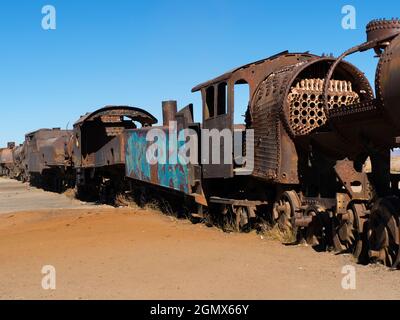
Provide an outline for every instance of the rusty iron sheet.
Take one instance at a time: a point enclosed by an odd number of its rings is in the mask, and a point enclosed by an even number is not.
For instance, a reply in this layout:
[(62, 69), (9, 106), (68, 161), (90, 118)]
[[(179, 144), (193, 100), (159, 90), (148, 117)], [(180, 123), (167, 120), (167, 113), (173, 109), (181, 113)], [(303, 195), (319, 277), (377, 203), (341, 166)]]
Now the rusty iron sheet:
[(177, 102), (175, 101), (163, 101), (162, 104), (163, 122), (163, 126), (169, 126), (169, 125), (171, 121), (176, 121), (177, 107)]
[[(263, 69), (270, 64), (276, 62), (273, 60), (280, 58), (290, 56), (301, 56), (306, 59), (312, 58), (317, 56), (307, 53), (289, 53), (288, 51), (284, 51), (279, 53), (261, 60), (250, 63), (236, 68), (222, 75), (198, 85), (192, 89), (192, 93), (203, 89), (215, 84), (237, 77), (237, 74), (243, 73), (241, 74), (246, 74), (248, 79), (250, 79), (251, 75), (255, 69), (259, 70)], [(241, 75), (238, 79), (243, 76)]]
[(26, 148), (25, 152), (26, 158), (27, 172), (42, 174), (43, 170), (55, 167), (65, 167), (71, 165), (68, 156), (66, 147), (72, 134), (72, 131), (56, 129), (43, 129), (27, 134), (25, 140)]
[(354, 168), (354, 163), (346, 158), (345, 160), (337, 161), (335, 168), (338, 177), (342, 183), (352, 200), (367, 200), (371, 197), (370, 192), (370, 183), (367, 176), (366, 172), (357, 172)]
[(4, 149), (0, 149), (0, 164), (5, 164), (3, 165), (9, 164), (13, 164), (13, 153), (12, 149), (6, 148), (2, 148)]
[(125, 134), (120, 134), (105, 145), (99, 151), (95, 153), (94, 164), (95, 167), (102, 167), (116, 165), (125, 164)]
[(144, 124), (152, 125), (157, 123), (157, 119), (149, 113), (143, 109), (134, 107), (126, 106), (107, 106), (97, 110), (91, 113), (89, 113), (81, 117), (73, 126), (78, 126), (83, 124), (88, 121), (92, 121), (100, 117), (107, 116), (114, 116), (119, 117), (124, 116), (140, 122)]
[(13, 146), (9, 144), (7, 148), (4, 148), (0, 149), (0, 176), (4, 176), (13, 177), (14, 165), (13, 150)]

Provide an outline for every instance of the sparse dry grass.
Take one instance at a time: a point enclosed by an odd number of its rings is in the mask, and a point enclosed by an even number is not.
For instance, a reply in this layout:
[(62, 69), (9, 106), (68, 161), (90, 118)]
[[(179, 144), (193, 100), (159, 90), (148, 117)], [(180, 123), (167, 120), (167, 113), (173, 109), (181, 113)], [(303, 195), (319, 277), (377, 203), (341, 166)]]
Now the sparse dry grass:
[(162, 199), (158, 200), (159, 199), (150, 199), (146, 204), (144, 208), (148, 210), (158, 211), (163, 213), (169, 216), (175, 217), (177, 216), (177, 212), (174, 211), (171, 206), (166, 200)]
[(64, 193), (65, 196), (70, 199), (75, 199), (77, 198), (76, 191), (74, 188), (69, 188), (71, 189), (67, 189)]
[(139, 207), (135, 201), (129, 197), (123, 194), (118, 194), (115, 199), (115, 205), (119, 207), (137, 208)]
[[(144, 210), (155, 211), (161, 212), (168, 215), (173, 216), (176, 214), (174, 212), (171, 208), (168, 202), (164, 200), (153, 199), (149, 199), (145, 204), (143, 208)], [(116, 197), (115, 202), (115, 206), (122, 207), (134, 208), (136, 209), (140, 207), (136, 201), (129, 196), (122, 194), (118, 194)]]
[(153, 200), (146, 202), (146, 203), (144, 207), (146, 209), (156, 211), (162, 211), (160, 206), (159, 202), (155, 200)]
[(293, 230), (282, 230), (278, 225), (273, 226), (273, 227), (269, 226), (265, 227), (263, 231), (262, 230), (262, 235), (266, 237), (267, 239), (281, 242), (282, 243), (294, 243), (296, 240), (296, 232)]

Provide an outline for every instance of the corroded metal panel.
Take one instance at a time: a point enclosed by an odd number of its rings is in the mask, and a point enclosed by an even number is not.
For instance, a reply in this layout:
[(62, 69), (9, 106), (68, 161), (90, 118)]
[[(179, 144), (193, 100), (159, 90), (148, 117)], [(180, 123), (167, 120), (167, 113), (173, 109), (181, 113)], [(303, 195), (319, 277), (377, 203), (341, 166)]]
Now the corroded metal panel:
[(125, 135), (121, 134), (114, 138), (97, 152), (94, 155), (94, 162), (96, 167), (101, 167), (114, 165), (125, 164), (125, 138), (124, 140)]
[(57, 128), (55, 129), (43, 129), (27, 134), (25, 142), (27, 171), (34, 173), (42, 173), (43, 170), (53, 167), (65, 167), (71, 165), (67, 153), (67, 144), (71, 138), (72, 132), (67, 130), (61, 130)]
[(13, 149), (13, 148), (14, 147), (10, 148), (10, 144), (8, 148), (6, 148), (0, 149), (0, 176), (12, 176), (12, 173), (14, 169)]
[(8, 164), (12, 164), (13, 162), (13, 154), (12, 149), (6, 148), (2, 149), (0, 149), (0, 164), (4, 164), (4, 165)]
[[(146, 155), (149, 147), (153, 142), (147, 141), (146, 137), (148, 130), (146, 129), (142, 129), (140, 130), (132, 130), (126, 131), (126, 175), (130, 178), (139, 180), (190, 194), (191, 190), (190, 184), (191, 178), (191, 172), (189, 166), (185, 164), (183, 164), (178, 160), (176, 164), (171, 162), (171, 152), (167, 155), (165, 164), (160, 162), (153, 164)], [(166, 129), (159, 129), (165, 132), (164, 138), (156, 141), (159, 146), (169, 146), (170, 137)], [(182, 143), (178, 143), (178, 148), (182, 146)]]

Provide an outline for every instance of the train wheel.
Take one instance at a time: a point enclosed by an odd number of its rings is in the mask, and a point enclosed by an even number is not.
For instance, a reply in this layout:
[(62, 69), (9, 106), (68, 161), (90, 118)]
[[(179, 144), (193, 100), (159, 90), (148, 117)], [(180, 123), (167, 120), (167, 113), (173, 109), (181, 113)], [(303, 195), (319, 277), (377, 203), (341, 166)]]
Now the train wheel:
[(400, 242), (399, 229), (399, 199), (392, 197), (390, 198), (384, 198), (380, 199), (376, 202), (371, 210), (370, 217), (368, 224), (368, 234), (369, 256), (372, 262), (376, 262), (381, 263), (389, 267), (397, 268), (399, 265), (399, 246)]
[(301, 204), (296, 192), (294, 191), (285, 191), (281, 196), (279, 200), (274, 203), (273, 210), (273, 218), (274, 222), (278, 224), (279, 229), (282, 231), (294, 231), (295, 227), (294, 226), (294, 219), (296, 211), (300, 208)]
[(323, 208), (316, 205), (310, 205), (304, 210), (303, 217), (295, 223), (300, 226), (298, 237), (298, 241), (306, 241), (310, 245), (317, 251), (321, 251), (331, 250), (333, 246), (332, 242), (333, 234), (332, 227), (332, 223), (329, 212)]
[(360, 203), (351, 203), (345, 215), (340, 215), (335, 221), (334, 226), (333, 243), (336, 251), (343, 252), (348, 252), (353, 254), (356, 259), (362, 260), (363, 247), (364, 237), (364, 222), (359, 218), (365, 215), (366, 209), (365, 205)]

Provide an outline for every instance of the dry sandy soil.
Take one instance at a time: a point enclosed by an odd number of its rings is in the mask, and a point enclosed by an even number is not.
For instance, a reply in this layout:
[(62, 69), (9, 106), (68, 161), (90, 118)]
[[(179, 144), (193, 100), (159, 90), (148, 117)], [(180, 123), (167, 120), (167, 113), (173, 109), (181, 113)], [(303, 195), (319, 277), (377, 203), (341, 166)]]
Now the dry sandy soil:
[[(62, 196), (33, 189), (9, 180), (0, 180), (0, 299), (233, 299), (400, 299), (400, 271), (390, 271), (381, 266), (361, 266), (354, 264), (349, 256), (315, 252), (312, 248), (303, 246), (286, 247), (273, 240), (262, 239), (258, 234), (228, 234), (201, 224), (194, 225), (187, 221), (175, 219), (151, 210), (99, 207), (70, 200)], [(41, 286), (42, 277), (41, 270), (44, 265), (53, 265), (56, 269), (56, 290), (50, 291), (43, 290)], [(356, 290), (344, 290), (341, 286), (343, 265), (354, 265), (356, 269)], [(56, 203), (66, 209), (54, 209)]]
[(86, 208), (93, 208), (95, 205), (81, 202), (75, 199), (67, 197), (68, 196), (46, 192), (42, 190), (31, 187), (27, 184), (23, 184), (18, 181), (0, 178), (0, 214), (13, 212), (51, 209), (63, 209)]

